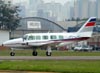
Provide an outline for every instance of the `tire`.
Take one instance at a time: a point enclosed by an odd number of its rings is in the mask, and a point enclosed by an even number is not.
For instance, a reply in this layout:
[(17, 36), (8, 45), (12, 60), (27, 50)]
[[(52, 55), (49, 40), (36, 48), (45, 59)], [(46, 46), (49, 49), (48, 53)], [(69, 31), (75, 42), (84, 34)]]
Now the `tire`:
[(35, 56), (39, 55), (38, 54), (37, 51), (33, 51), (32, 55)]
[(46, 52), (46, 56), (51, 56), (51, 52)]
[(11, 51), (10, 56), (15, 56), (15, 54), (16, 53), (12, 52)]

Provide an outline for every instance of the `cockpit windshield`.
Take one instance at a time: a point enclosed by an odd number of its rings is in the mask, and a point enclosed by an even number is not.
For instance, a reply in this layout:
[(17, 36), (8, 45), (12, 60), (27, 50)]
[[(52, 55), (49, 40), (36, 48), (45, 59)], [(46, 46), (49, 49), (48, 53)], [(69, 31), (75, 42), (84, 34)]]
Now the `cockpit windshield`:
[(26, 35), (24, 35), (23, 38), (23, 40), (27, 40), (28, 36)]

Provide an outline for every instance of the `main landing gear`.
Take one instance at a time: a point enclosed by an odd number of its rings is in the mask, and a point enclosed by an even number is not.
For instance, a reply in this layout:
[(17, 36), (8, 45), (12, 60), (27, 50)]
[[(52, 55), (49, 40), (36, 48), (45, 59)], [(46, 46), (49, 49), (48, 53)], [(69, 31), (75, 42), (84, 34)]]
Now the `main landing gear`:
[[(52, 47), (48, 46), (46, 52), (46, 56), (51, 56), (52, 53), (51, 48)], [(33, 56), (37, 56), (38, 54), (38, 53), (35, 48), (32, 53)]]
[[(47, 46), (46, 55), (47, 56), (51, 56), (52, 53), (51, 46)], [(33, 56), (37, 56), (38, 54), (38, 53), (35, 48), (32, 53)]]
[(51, 56), (52, 52), (51, 47), (49, 46), (47, 47), (46, 56)]
[(33, 50), (32, 54), (33, 56), (37, 56), (38, 54), (36, 50)]

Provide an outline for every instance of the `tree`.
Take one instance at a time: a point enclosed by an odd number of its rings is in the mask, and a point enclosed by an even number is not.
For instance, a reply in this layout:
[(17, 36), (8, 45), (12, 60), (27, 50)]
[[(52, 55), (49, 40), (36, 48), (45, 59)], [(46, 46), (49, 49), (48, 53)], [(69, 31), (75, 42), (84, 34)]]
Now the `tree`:
[(10, 2), (7, 4), (6, 4), (1, 0), (0, 1), (0, 29), (10, 30), (11, 31), (16, 29), (19, 25), (20, 18), (18, 14), (19, 11), (18, 6), (12, 6)]

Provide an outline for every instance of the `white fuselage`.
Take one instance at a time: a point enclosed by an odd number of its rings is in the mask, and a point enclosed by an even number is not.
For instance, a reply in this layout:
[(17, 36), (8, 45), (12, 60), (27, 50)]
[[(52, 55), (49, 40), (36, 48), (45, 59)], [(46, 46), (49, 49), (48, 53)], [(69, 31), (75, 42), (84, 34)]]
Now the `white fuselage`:
[(78, 34), (74, 33), (71, 33), (63, 32), (61, 33), (32, 33), (24, 35), (24, 37), (22, 38), (14, 39), (4, 42), (3, 45), (8, 47), (15, 48), (24, 48), (35, 47), (49, 45), (55, 45), (53, 46), (57, 45), (66, 43), (66, 44), (77, 41), (82, 40), (87, 38), (80, 37)]
[(94, 17), (89, 18), (86, 22), (85, 22), (83, 26), (81, 26), (81, 27), (77, 32), (71, 33), (64, 32), (56, 33), (30, 33), (25, 35), (21, 38), (9, 40), (3, 43), (2, 46), (10, 47), (12, 49), (12, 53), (11, 51), (10, 55), (13, 56), (16, 54), (13, 52), (14, 48), (17, 49), (31, 49), (33, 50), (32, 54), (33, 56), (37, 56), (38, 52), (37, 54), (36, 48), (46, 49), (46, 54), (47, 56), (51, 56), (51, 54), (52, 50), (51, 52), (52, 47), (59, 47), (59, 45), (62, 46), (75, 42), (82, 41), (82, 40), (86, 40), (91, 37), (92, 37), (93, 29), (96, 23), (96, 18)]
[(46, 46), (50, 46), (55, 45), (53, 46), (66, 43), (67, 44), (78, 41), (80, 41), (88, 39), (90, 37), (92, 37), (93, 29), (96, 23), (96, 18), (94, 17), (92, 17), (90, 18), (85, 22), (83, 26), (81, 26), (81, 27), (77, 32), (73, 33), (62, 32), (58, 33), (30, 33), (23, 36), (23, 38), (20, 38), (7, 41), (2, 44), (4, 46), (10, 47), (13, 48), (28, 48), (37, 47)]

